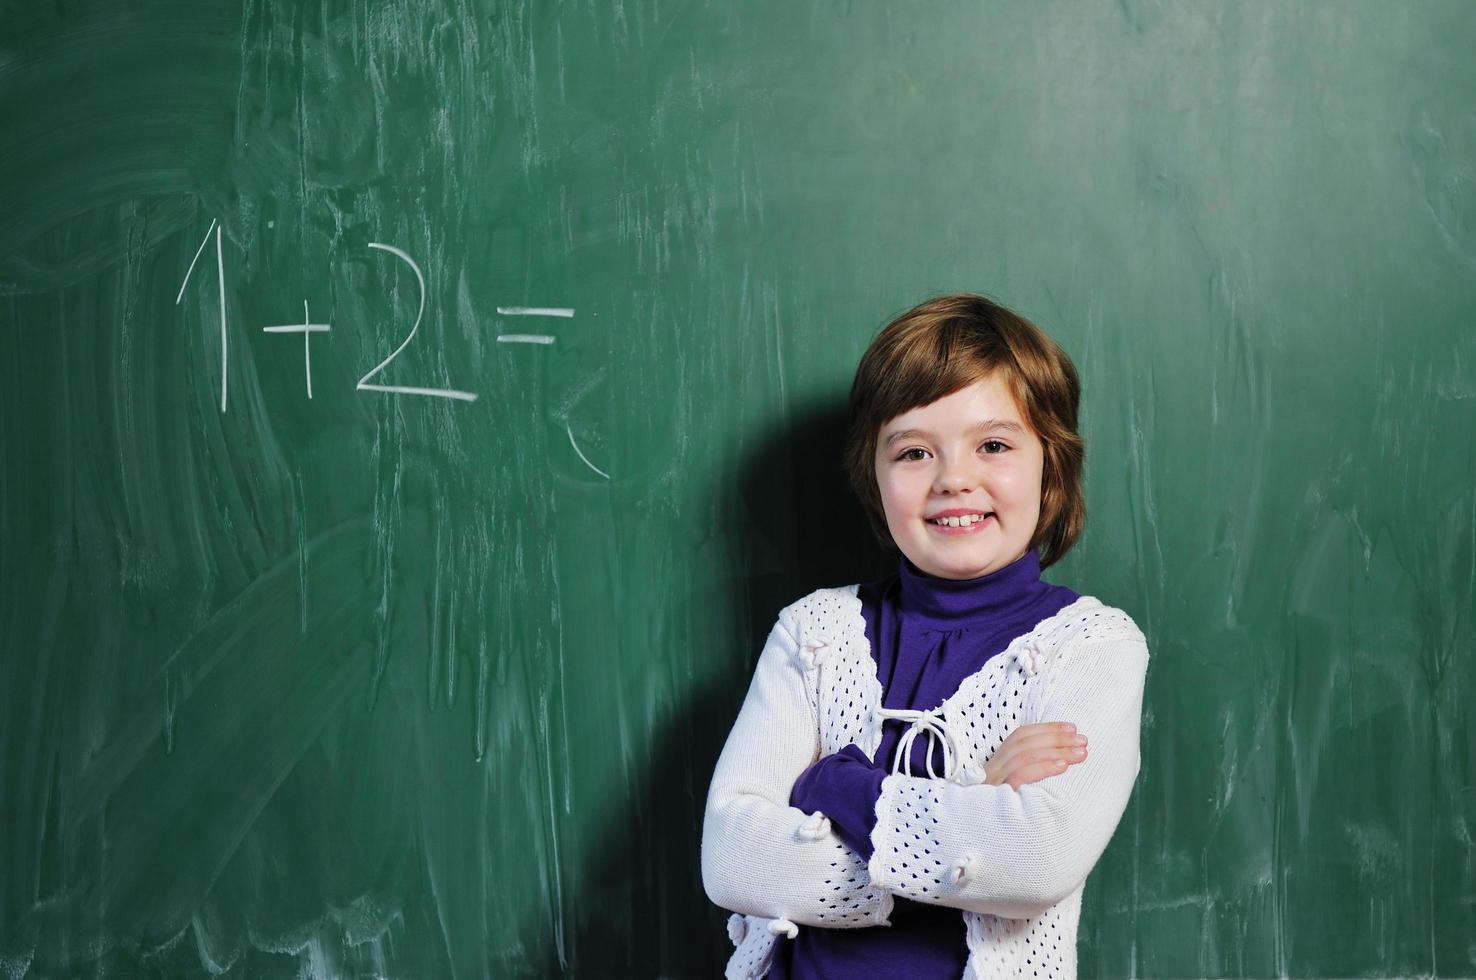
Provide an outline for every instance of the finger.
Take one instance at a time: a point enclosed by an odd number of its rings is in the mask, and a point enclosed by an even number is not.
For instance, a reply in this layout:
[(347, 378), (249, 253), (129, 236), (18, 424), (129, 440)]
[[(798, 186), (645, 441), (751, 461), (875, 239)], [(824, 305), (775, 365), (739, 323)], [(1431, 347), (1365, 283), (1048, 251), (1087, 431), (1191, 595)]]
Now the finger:
[(1067, 767), (1063, 760), (1055, 760), (1049, 763), (1039, 763), (1018, 768), (1010, 777), (1007, 782), (1010, 787), (1018, 791), (1022, 786), (1043, 780), (1051, 776), (1058, 775), (1066, 771)]
[(1045, 738), (1070, 738), (1076, 734), (1075, 724), (1067, 723), (1035, 723), (1020, 726), (1010, 733), (1003, 741), (1001, 747), (1017, 745), (1022, 742)]
[(1000, 751), (1013, 754), (1023, 750), (1052, 746), (1066, 747), (1087, 744), (1086, 736), (1079, 733), (1070, 733), (1051, 730), (1029, 733), (1001, 744)]
[(1050, 732), (1059, 732), (1074, 733), (1076, 729), (1075, 724), (1070, 722), (1043, 722), (1041, 723), (1030, 723), (1019, 726), (1012, 732), (1010, 737), (1023, 736), (1035, 733)]
[(1079, 759), (1072, 762), (1058, 758), (1049, 760), (1036, 762), (1019, 767), (1013, 772), (1007, 781), (1010, 786), (1017, 790), (1022, 786), (1043, 780), (1051, 776), (1063, 774), (1071, 764), (1085, 760)]
[(1049, 762), (1060, 759), (1069, 764), (1074, 764), (1086, 758), (1088, 749), (1084, 746), (1074, 746), (1063, 749), (1050, 748), (1038, 750), (1024, 755), (1021, 759), (1021, 765), (1029, 765)]
[(1087, 756), (1086, 748), (1082, 746), (1076, 746), (1064, 749), (1047, 748), (1021, 753), (996, 767), (991, 782), (998, 784), (1015, 781), (1019, 772), (1047, 767), (1056, 772), (1063, 771), (1068, 766), (1084, 761)]
[(1023, 753), (1051, 749), (1064, 751), (1076, 747), (1085, 747), (1088, 741), (1084, 735), (1069, 733), (1059, 729), (1049, 729), (1028, 733), (1018, 738), (1007, 739), (994, 756), (1005, 766)]
[(1068, 764), (1074, 764), (1086, 758), (1086, 751), (1084, 747), (1076, 747), (1064, 750), (1052, 749), (1042, 749), (1022, 754), (1005, 766), (1003, 772), (1010, 773), (1021, 768), (1045, 764), (1052, 764), (1058, 761)]

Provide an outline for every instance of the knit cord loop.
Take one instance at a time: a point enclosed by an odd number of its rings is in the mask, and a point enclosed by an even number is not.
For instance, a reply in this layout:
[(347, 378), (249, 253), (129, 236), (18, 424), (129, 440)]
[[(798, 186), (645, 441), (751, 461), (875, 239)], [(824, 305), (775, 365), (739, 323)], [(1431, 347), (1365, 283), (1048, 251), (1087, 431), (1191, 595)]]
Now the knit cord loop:
[(929, 710), (893, 709), (877, 706), (875, 711), (878, 718), (908, 721), (912, 724), (899, 740), (893, 763), (892, 772), (912, 776), (911, 765), (911, 749), (917, 735), (925, 730), (929, 737), (926, 765), (928, 776), (935, 779), (939, 777), (933, 766), (933, 748), (935, 740), (941, 743), (944, 757), (944, 772), (941, 778), (952, 779), (958, 768), (960, 754), (957, 747), (957, 741), (942, 716), (941, 707)]

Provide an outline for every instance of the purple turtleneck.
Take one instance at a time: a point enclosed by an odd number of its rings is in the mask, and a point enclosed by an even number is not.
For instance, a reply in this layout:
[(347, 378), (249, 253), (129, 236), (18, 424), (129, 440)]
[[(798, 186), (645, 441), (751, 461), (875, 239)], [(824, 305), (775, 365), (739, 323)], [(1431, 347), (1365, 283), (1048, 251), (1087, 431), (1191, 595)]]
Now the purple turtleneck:
[[(1007, 567), (969, 581), (945, 579), (926, 574), (902, 556), (897, 575), (859, 587), (865, 629), (882, 687), (884, 707), (925, 710), (937, 707), (1008, 643), (1080, 597), (1072, 590), (1041, 581), (1038, 553), (1033, 548)], [(773, 980), (840, 980), (886, 976), (955, 980), (962, 976), (968, 956), (960, 910), (896, 898), (890, 928), (844, 929), (801, 928), (795, 940), (780, 940), (769, 976)], [(824, 811), (839, 837), (866, 859), (872, 854), (871, 832), (875, 825), (875, 805), (906, 723), (888, 719), (873, 763), (854, 743), (813, 763), (795, 782), (789, 803), (807, 812)], [(943, 772), (942, 748), (932, 739), (918, 738), (911, 749), (911, 773), (927, 774), (926, 752), (933, 746), (935, 772)]]

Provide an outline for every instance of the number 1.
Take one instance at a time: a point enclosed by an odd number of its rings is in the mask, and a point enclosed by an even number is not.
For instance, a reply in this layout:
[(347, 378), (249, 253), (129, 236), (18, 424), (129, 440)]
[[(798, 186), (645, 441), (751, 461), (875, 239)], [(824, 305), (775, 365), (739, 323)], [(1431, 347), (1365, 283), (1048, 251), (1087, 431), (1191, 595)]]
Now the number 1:
[(176, 305), (181, 304), (184, 292), (194, 268), (210, 237), (212, 230), (215, 235), (218, 276), (221, 353), (221, 413), (227, 412), (227, 364), (228, 358), (227, 325), (221, 231), (218, 221), (213, 219), (211, 225), (193, 258), (176, 299)]

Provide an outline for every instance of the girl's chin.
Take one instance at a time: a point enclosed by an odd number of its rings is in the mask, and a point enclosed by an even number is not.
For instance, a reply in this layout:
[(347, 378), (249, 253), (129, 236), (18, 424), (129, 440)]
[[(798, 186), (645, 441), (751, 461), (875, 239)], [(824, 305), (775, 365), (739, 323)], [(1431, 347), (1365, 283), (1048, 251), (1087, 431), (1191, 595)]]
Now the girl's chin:
[(934, 577), (958, 580), (978, 578), (989, 574), (1002, 568), (1003, 564), (995, 562), (965, 563), (954, 562), (944, 563), (926, 560), (921, 562), (908, 556), (914, 566)]
[(976, 548), (950, 548), (946, 543), (942, 547), (916, 548), (917, 555), (907, 554), (908, 558), (915, 567), (935, 577), (959, 580), (979, 578), (1000, 570), (1022, 557), (1028, 549), (1022, 545), (1012, 554), (997, 547), (1000, 542), (996, 541), (987, 546)]

